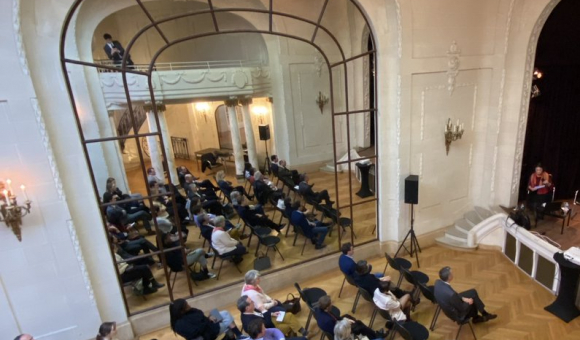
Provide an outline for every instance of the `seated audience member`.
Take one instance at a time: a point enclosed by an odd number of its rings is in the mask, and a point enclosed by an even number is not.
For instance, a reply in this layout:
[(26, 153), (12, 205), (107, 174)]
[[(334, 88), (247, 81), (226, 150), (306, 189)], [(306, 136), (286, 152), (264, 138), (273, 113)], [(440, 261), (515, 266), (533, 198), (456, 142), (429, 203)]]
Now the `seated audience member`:
[(254, 181), (253, 185), (256, 199), (260, 204), (264, 205), (270, 202), (276, 202), (280, 199), (283, 199), (285, 196), (269, 179), (265, 178), (263, 174), (259, 171), (254, 172)]
[(320, 204), (324, 200), (327, 206), (331, 206), (335, 201), (331, 201), (327, 190), (323, 190), (319, 192), (314, 192), (312, 189), (312, 185), (309, 184), (309, 176), (303, 173), (301, 180), (299, 184), (299, 193), (305, 198), (316, 202)]
[[(182, 224), (187, 224), (187, 220), (189, 216), (187, 211), (185, 207), (186, 203), (185, 198), (181, 195), (177, 189), (175, 189), (175, 201), (177, 209), (178, 217)], [(174, 214), (173, 201), (170, 196), (160, 196), (153, 199), (156, 202), (164, 206), (166, 211), (171, 218), (175, 218)], [(154, 195), (162, 193), (159, 186), (158, 182), (152, 181), (149, 184), (150, 191), (152, 195)]]
[[(341, 271), (346, 275), (350, 276), (351, 278), (354, 277), (356, 270), (356, 262), (353, 257), (354, 253), (354, 247), (349, 241), (341, 246), (341, 250), (342, 254), (339, 258), (339, 266)], [(373, 273), (376, 277), (380, 278), (384, 276), (382, 273)], [(372, 267), (369, 263), (369, 270), (372, 271)]]
[(153, 182), (155, 182), (159, 183), (160, 190), (163, 194), (167, 192), (166, 186), (165, 188), (165, 181), (163, 177), (159, 177), (156, 172), (156, 171), (153, 167), (149, 167), (147, 171), (147, 181), (148, 183)]
[[(260, 319), (256, 319), (249, 323), (247, 332), (252, 340), (284, 340), (286, 339), (282, 331), (276, 328), (266, 328), (264, 320)], [(288, 340), (306, 340), (306, 337), (291, 337), (293, 338), (288, 338)]]
[(345, 318), (337, 322), (334, 328), (334, 332), (330, 334), (334, 334), (334, 339), (332, 340), (355, 340), (355, 338), (352, 333), (351, 324), (350, 320)]
[(216, 181), (218, 185), (218, 186), (227, 197), (231, 197), (230, 196), (233, 191), (236, 191), (244, 195), (247, 199), (252, 200), (254, 197), (247, 194), (243, 186), (239, 186), (233, 187), (231, 182), (225, 180), (225, 173), (222, 169), (216, 173)]
[(397, 298), (394, 293), (390, 291), (391, 281), (387, 281), (385, 282), (381, 282), (378, 288), (374, 291), (373, 300), (376, 306), (381, 309), (388, 311), (392, 318), (398, 321), (412, 321), (410, 314), (413, 304), (412, 299), (410, 294), (405, 294), (401, 297)]
[[(217, 276), (213, 273), (209, 272), (207, 265), (207, 259), (213, 257), (215, 253), (206, 253), (204, 249), (198, 248), (194, 250), (186, 249), (186, 262), (188, 267), (193, 267), (196, 263), (200, 263), (201, 271), (209, 278), (214, 278)], [(173, 271), (178, 272), (183, 270), (183, 259), (181, 249), (176, 249), (165, 253), (167, 266)], [(163, 235), (164, 248), (169, 248), (178, 247), (180, 244), (180, 240), (178, 235), (169, 233)]]
[(29, 334), (22, 334), (17, 336), (13, 339), (16, 340), (34, 340), (33, 336)]
[(218, 197), (216, 196), (209, 196), (209, 197), (204, 194), (200, 193), (198, 189), (195, 184), (191, 184), (186, 187), (189, 188), (188, 197), (191, 201), (191, 206), (201, 205), (205, 210), (210, 212), (216, 215), (223, 215), (223, 206)]
[(99, 328), (99, 331), (97, 335), (95, 340), (114, 340), (117, 333), (116, 324), (115, 322), (103, 322)]
[[(378, 278), (374, 275), (370, 273), (370, 268), (366, 260), (359, 260), (357, 263), (355, 274), (353, 277), (355, 282), (359, 287), (364, 289), (368, 292), (370, 296), (374, 295), (375, 290), (379, 288), (382, 282), (388, 282), (391, 280), (390, 276), (386, 276), (381, 278)], [(395, 295), (399, 299), (407, 293), (400, 289), (395, 287), (390, 288)]]
[(151, 294), (155, 292), (160, 288), (166, 286), (156, 281), (152, 274), (151, 269), (146, 265), (134, 265), (127, 262), (121, 262), (125, 260), (121, 256), (116, 253), (117, 249), (115, 244), (111, 244), (115, 253), (115, 258), (121, 279), (123, 283), (131, 282), (137, 280), (141, 279), (143, 284), (143, 295)]
[(128, 227), (126, 232), (122, 232), (116, 227), (110, 224), (108, 224), (107, 228), (109, 232), (115, 240), (115, 243), (122, 249), (128, 253), (134, 256), (138, 255), (142, 251), (147, 254), (153, 251), (154, 252), (158, 251), (158, 249), (155, 245), (145, 238), (139, 234), (137, 230), (132, 227)]
[[(256, 169), (252, 167), (251, 163), (247, 162), (244, 165), (244, 176), (246, 180), (249, 180), (251, 176), (252, 177), (253, 177), (256, 170)], [(250, 183), (253, 184), (253, 183), (254, 182)]]
[[(106, 213), (108, 222), (112, 224), (122, 231), (126, 231), (126, 225), (139, 221), (142, 222), (144, 227), (147, 231), (147, 235), (155, 235), (155, 233), (151, 227), (150, 221), (152, 217), (148, 212), (142, 210), (134, 212), (128, 212), (119, 205), (117, 204), (113, 204), (106, 207)], [(118, 196), (114, 195), (111, 202), (115, 203), (118, 199)]]
[(237, 240), (233, 239), (224, 229), (224, 225), (225, 225), (223, 217), (219, 216), (216, 218), (214, 230), (212, 230), (211, 243), (213, 248), (217, 251), (218, 255), (223, 257), (228, 256), (233, 256), (233, 262), (236, 263), (243, 261), (242, 255), (246, 254), (247, 252), (246, 248)]
[[(108, 203), (112, 201), (113, 196), (118, 196), (117, 200), (124, 200), (134, 198), (142, 198), (142, 194), (131, 194), (133, 195), (123, 194), (122, 192), (117, 186), (115, 178), (108, 178), (106, 184), (106, 190), (103, 196), (103, 203)], [(122, 208), (128, 211), (133, 212), (137, 211), (142, 210), (149, 212), (148, 207), (141, 201), (132, 201), (124, 204), (120, 204)]]
[(277, 155), (271, 155), (270, 160), (271, 160), (270, 165), (270, 169), (272, 174), (274, 174), (277, 178), (278, 174), (279, 167), (278, 162), (279, 162), (278, 157)]
[(356, 319), (349, 315), (340, 315), (340, 310), (333, 306), (329, 296), (325, 295), (320, 298), (318, 302), (318, 306), (315, 310), (315, 318), (320, 329), (327, 333), (334, 334), (334, 328), (338, 321), (346, 319), (350, 323), (352, 332), (357, 335), (363, 335), (371, 339), (375, 339), (380, 336), (373, 330), (361, 321)]
[(242, 235), (242, 225), (234, 226), (222, 216), (215, 216), (202, 212), (197, 216), (197, 220), (200, 224), (200, 231), (202, 236), (206, 239), (211, 242), (211, 236), (214, 228), (219, 224), (230, 236), (232, 238), (236, 240), (240, 240), (249, 237), (249, 235)]
[(253, 321), (257, 319), (262, 319), (267, 329), (268, 328), (278, 328), (282, 333), (287, 335), (292, 332), (298, 334), (308, 334), (300, 324), (292, 313), (285, 313), (283, 321), (276, 321), (281, 311), (275, 311), (273, 312), (268, 310), (264, 312), (260, 312), (255, 309), (254, 301), (246, 295), (242, 295), (238, 300), (237, 306), (241, 313), (242, 328), (248, 333), (248, 325)]
[(194, 181), (199, 179), (197, 178), (191, 174), (191, 172), (184, 166), (178, 166), (177, 169), (178, 179), (181, 186), (183, 189), (185, 182), (185, 176), (187, 175), (191, 175)]
[(208, 196), (216, 196), (215, 191), (216, 191), (220, 189), (214, 185), (209, 179), (201, 180), (197, 178), (191, 174), (186, 174), (184, 177), (184, 183), (182, 186), (185, 190), (187, 185), (194, 184), (199, 188), (202, 193), (207, 195)]
[(177, 299), (169, 306), (171, 328), (175, 333), (188, 340), (194, 339), (201, 337), (205, 340), (213, 340), (217, 339), (219, 335), (223, 334), (228, 330), (233, 332), (238, 339), (243, 338), (242, 334), (236, 325), (232, 316), (228, 311), (219, 311), (222, 321), (219, 321), (212, 315), (207, 316), (200, 310), (189, 306), (186, 300), (182, 299)]
[(234, 191), (231, 196), (233, 202), (235, 201), (234, 207), (242, 220), (249, 224), (253, 226), (257, 226), (266, 227), (273, 229), (279, 232), (285, 227), (285, 224), (278, 224), (269, 219), (264, 212), (262, 205), (248, 205), (244, 197), (238, 192)]
[(279, 161), (278, 170), (278, 176), (280, 179), (289, 183), (293, 183), (295, 185), (299, 185), (300, 181), (300, 175), (297, 170), (291, 170), (286, 167), (287, 164), (285, 160), (281, 160)]
[(305, 213), (306, 209), (302, 207), (300, 201), (295, 201), (292, 206), (293, 211), (291, 214), (290, 219), (292, 224), (301, 228), (305, 236), (311, 239), (312, 243), (316, 245), (315, 249), (322, 249), (327, 246), (323, 243), (325, 238), (329, 231), (328, 225), (326, 225), (319, 221), (314, 221), (316, 222), (309, 221)]
[(485, 306), (474, 288), (458, 294), (451, 286), (450, 283), (454, 277), (450, 267), (444, 267), (439, 272), (440, 280), (435, 281), (434, 292), (436, 300), (442, 309), (452, 313), (455, 320), (462, 320), (471, 316), (473, 323), (485, 322), (496, 318), (498, 315), (489, 313), (485, 310)]

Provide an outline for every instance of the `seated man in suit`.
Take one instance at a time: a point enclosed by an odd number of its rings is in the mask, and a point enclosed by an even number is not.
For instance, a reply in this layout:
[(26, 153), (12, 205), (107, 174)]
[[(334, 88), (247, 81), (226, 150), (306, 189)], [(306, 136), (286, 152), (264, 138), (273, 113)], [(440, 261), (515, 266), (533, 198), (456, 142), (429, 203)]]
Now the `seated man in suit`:
[(271, 173), (272, 173), (276, 176), (278, 176), (278, 171), (279, 167), (278, 162), (279, 162), (278, 157), (277, 155), (271, 155), (270, 159), (271, 159), (270, 167)]
[(294, 183), (294, 185), (298, 185), (300, 182), (300, 175), (297, 170), (291, 170), (286, 167), (287, 164), (285, 160), (280, 160), (278, 164), (278, 177), (282, 180), (287, 179), (285, 180), (291, 183)]
[[(109, 59), (112, 60), (116, 67), (120, 67), (122, 63), (123, 58), (125, 54), (125, 50), (119, 41), (113, 40), (111, 35), (106, 32), (103, 36), (106, 42), (104, 46), (104, 49)], [(127, 60), (126, 64), (130, 66), (134, 64), (132, 60), (130, 55), (127, 55)], [(133, 67), (128, 67), (131, 68)]]
[(252, 299), (246, 295), (242, 295), (237, 302), (237, 306), (241, 313), (241, 320), (244, 331), (248, 332), (248, 325), (254, 320), (259, 319), (263, 320), (266, 328), (277, 328), (282, 331), (285, 335), (289, 335), (292, 332), (296, 334), (301, 334), (306, 336), (308, 333), (299, 323), (294, 315), (287, 312), (282, 321), (278, 321), (276, 320), (279, 315), (280, 311), (271, 312), (272, 309), (260, 312), (255, 309), (255, 305)]
[(253, 184), (254, 188), (255, 196), (258, 202), (263, 205), (267, 204), (269, 202), (277, 202), (281, 197), (282, 199), (286, 196), (277, 187), (259, 171), (254, 172), (254, 182)]
[[(479, 297), (477, 292), (474, 288), (459, 294), (449, 285), (454, 277), (450, 267), (444, 267), (439, 272), (440, 280), (435, 281), (434, 292), (436, 300), (443, 310), (452, 315), (455, 320), (462, 320), (469, 317), (472, 318), (473, 323), (485, 322), (496, 318), (497, 315), (488, 313), (485, 309), (485, 306)], [(479, 316), (478, 312), (483, 314)]]
[(334, 202), (335, 201), (331, 201), (327, 190), (323, 190), (319, 192), (314, 192), (311, 185), (309, 185), (309, 176), (303, 173), (301, 180), (299, 184), (299, 192), (302, 196), (306, 198), (314, 201), (320, 204), (324, 200), (327, 206), (331, 207)]
[[(341, 250), (342, 254), (339, 258), (339, 267), (344, 274), (349, 276), (354, 277), (356, 270), (356, 262), (353, 257), (354, 253), (354, 247), (349, 241), (341, 246)], [(384, 277), (383, 273), (373, 273), (378, 278)], [(372, 267), (373, 266), (369, 265), (370, 270), (372, 271)]]
[(291, 213), (290, 220), (293, 225), (300, 227), (303, 231), (306, 237), (310, 238), (315, 245), (316, 243), (316, 249), (322, 249), (327, 246), (323, 243), (325, 238), (329, 231), (328, 225), (325, 224), (319, 221), (309, 221), (305, 213), (306, 209), (302, 207), (300, 201), (297, 200), (292, 204), (293, 212)]
[(320, 329), (330, 334), (334, 334), (334, 328), (337, 322), (343, 319), (347, 319), (351, 324), (352, 333), (356, 335), (363, 335), (371, 339), (383, 338), (384, 336), (383, 331), (376, 332), (362, 322), (349, 315), (340, 315), (340, 310), (332, 305), (331, 298), (327, 295), (320, 297), (318, 304), (318, 308), (315, 309), (315, 318)]
[(277, 224), (268, 218), (265, 213), (261, 205), (248, 205), (246, 199), (237, 191), (233, 191), (231, 195), (232, 202), (238, 202), (234, 203), (234, 207), (242, 220), (249, 224), (253, 226), (257, 226), (266, 227), (273, 229), (279, 232), (285, 227), (285, 224)]
[(217, 195), (215, 191), (220, 189), (213, 184), (209, 179), (201, 180), (197, 179), (191, 174), (184, 174), (184, 180), (183, 187), (187, 195), (189, 195), (188, 191), (191, 184), (193, 184), (197, 186), (201, 194), (213, 199), (217, 199)]

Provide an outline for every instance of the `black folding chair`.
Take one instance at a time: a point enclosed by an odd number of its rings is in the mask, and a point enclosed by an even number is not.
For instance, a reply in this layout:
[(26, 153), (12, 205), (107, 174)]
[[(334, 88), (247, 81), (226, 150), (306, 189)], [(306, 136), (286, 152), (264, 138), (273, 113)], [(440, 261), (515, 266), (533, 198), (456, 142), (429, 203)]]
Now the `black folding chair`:
[(461, 331), (462, 327), (466, 324), (468, 324), (475, 340), (477, 340), (473, 327), (471, 319), (471, 317), (467, 316), (461, 319), (456, 318), (454, 313), (440, 306), (441, 309), (446, 316), (454, 322), (458, 324), (459, 328), (457, 334), (455, 338), (457, 340)]
[(429, 338), (429, 332), (426, 327), (417, 322), (412, 321), (408, 321), (403, 324), (393, 318), (393, 338), (396, 333), (399, 333), (404, 340), (425, 340)]
[(424, 297), (436, 305), (436, 308), (429, 328), (432, 332), (434, 330), (436, 323), (437, 320), (441, 310), (441, 308), (437, 302), (434, 295), (433, 288), (428, 287), (424, 284), (419, 282), (418, 286), (420, 290)]
[(299, 293), (302, 299), (308, 307), (310, 311), (307, 320), (306, 324), (305, 329), (308, 330), (311, 319), (314, 313), (314, 309), (318, 307), (318, 300), (323, 296), (328, 295), (323, 289), (317, 288), (306, 288), (302, 290), (299, 284), (295, 281), (295, 286)]
[(402, 268), (406, 269), (410, 269), (412, 266), (411, 262), (403, 258), (393, 258), (388, 255), (385, 251), (385, 255), (387, 262), (384, 269), (383, 275), (385, 274), (388, 266), (390, 265), (394, 270), (398, 271), (400, 275), (396, 286), (397, 288), (401, 286), (400, 285), (403, 279)]

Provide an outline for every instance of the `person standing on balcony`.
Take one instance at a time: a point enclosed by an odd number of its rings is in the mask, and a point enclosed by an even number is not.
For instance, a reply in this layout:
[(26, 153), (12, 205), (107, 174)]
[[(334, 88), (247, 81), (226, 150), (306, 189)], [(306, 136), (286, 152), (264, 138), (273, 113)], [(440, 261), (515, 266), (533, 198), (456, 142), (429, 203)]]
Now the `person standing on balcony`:
[[(107, 43), (104, 45), (104, 49), (109, 59), (112, 60), (116, 67), (120, 67), (122, 62), (125, 51), (121, 43), (116, 40), (113, 40), (111, 34), (105, 33), (103, 37)], [(134, 64), (132, 60), (130, 54), (127, 57), (127, 66), (131, 66)]]

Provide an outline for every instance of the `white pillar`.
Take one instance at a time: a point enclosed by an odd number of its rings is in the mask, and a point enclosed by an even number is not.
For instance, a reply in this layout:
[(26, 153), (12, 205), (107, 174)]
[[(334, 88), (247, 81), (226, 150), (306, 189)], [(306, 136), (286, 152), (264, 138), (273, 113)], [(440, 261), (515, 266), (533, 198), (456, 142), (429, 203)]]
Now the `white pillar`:
[[(152, 167), (155, 169), (157, 177), (164, 180), (164, 176), (163, 161), (162, 156), (156, 136), (147, 136), (147, 139)], [(157, 126), (155, 120), (155, 115), (153, 111), (149, 109), (147, 112), (147, 121), (149, 128), (150, 132), (157, 132)]]
[(175, 164), (175, 160), (171, 141), (171, 137), (169, 131), (165, 114), (165, 111), (158, 111), (160, 125), (163, 141), (165, 151), (167, 159), (169, 175), (169, 180), (172, 184), (177, 185), (179, 184), (179, 180)]
[(244, 98), (239, 101), (242, 106), (243, 119), (246, 139), (246, 143), (248, 152), (249, 163), (250, 162), (254, 168), (259, 169), (259, 164), (257, 154), (256, 145), (250, 112), (249, 106), (252, 102), (252, 98)]
[(237, 99), (229, 99), (224, 102), (227, 108), (227, 112), (230, 125), (230, 131), (232, 140), (233, 150), (235, 162), (236, 176), (244, 176), (244, 158), (239, 129), (235, 107), (238, 103)]
[[(113, 162), (119, 170), (115, 177), (116, 181), (118, 187), (125, 192), (129, 192), (130, 190), (127, 178), (122, 155), (122, 151), (120, 145), (120, 141), (115, 141), (114, 143), (115, 153)], [(109, 111), (109, 120), (112, 132), (112, 136), (114, 137), (118, 136), (117, 132), (117, 128), (114, 117), (114, 111)]]

